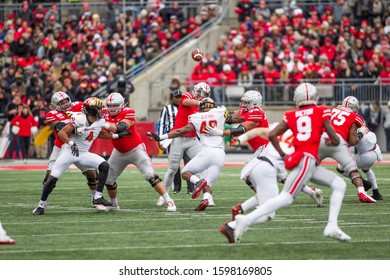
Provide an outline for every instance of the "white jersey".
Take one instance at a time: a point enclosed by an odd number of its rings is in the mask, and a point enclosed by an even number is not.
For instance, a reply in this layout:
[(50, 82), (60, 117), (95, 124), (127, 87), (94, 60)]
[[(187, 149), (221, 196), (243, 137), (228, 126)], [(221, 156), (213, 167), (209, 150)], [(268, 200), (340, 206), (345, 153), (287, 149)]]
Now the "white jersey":
[(224, 116), (226, 111), (225, 107), (221, 106), (221, 107), (214, 108), (207, 112), (200, 112), (193, 114), (189, 116), (189, 122), (193, 124), (200, 139), (201, 146), (204, 147), (220, 148), (225, 149), (224, 140), (223, 136), (209, 136), (205, 130), (207, 126), (216, 127), (221, 130), (224, 130), (225, 120)]
[(80, 152), (87, 152), (91, 146), (93, 142), (98, 136), (103, 127), (104, 127), (105, 121), (103, 118), (96, 120), (93, 124), (89, 125), (87, 118), (85, 114), (80, 112), (72, 115), (70, 119), (71, 124), (75, 127), (75, 134), (70, 136), (70, 138), (77, 146)]
[[(268, 143), (267, 145), (259, 155), (258, 157), (265, 157), (271, 161), (273, 165), (277, 170), (278, 173), (285, 173), (285, 164), (283, 159), (282, 159), (277, 151), (271, 143)], [(278, 137), (279, 144), (281, 148), (286, 155), (290, 155), (295, 151), (295, 147), (292, 144), (294, 137), (292, 132), (289, 128), (288, 130)], [(244, 167), (241, 173), (241, 178), (245, 178), (247, 175), (259, 162), (257, 158), (254, 158)], [(279, 123), (274, 123), (269, 126), (271, 130), (275, 128)]]
[(377, 143), (377, 138), (375, 134), (369, 130), (364, 126), (363, 126), (358, 129), (358, 132), (360, 132), (364, 135), (363, 136), (360, 140), (356, 146), (357, 149), (359, 154), (360, 154), (373, 150), (373, 149)]

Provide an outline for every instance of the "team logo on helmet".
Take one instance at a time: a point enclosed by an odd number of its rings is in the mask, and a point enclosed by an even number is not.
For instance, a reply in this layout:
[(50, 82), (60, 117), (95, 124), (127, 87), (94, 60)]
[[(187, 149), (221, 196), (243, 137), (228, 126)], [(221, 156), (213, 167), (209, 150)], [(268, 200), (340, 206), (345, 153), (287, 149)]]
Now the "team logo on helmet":
[(215, 101), (210, 98), (203, 98), (199, 105), (199, 109), (201, 112), (210, 111), (208, 110), (212, 109), (216, 107)]
[(119, 93), (117, 92), (113, 92), (107, 97), (106, 102), (107, 109), (110, 115), (111, 116), (115, 116), (119, 114), (122, 110), (124, 106), (124, 100), (123, 96)]
[(84, 114), (92, 116), (99, 118), (101, 118), (101, 116), (102, 110), (104, 106), (102, 101), (98, 98), (94, 97), (88, 97), (83, 103), (83, 110)]
[(359, 108), (359, 102), (357, 98), (353, 96), (347, 96), (342, 102), (342, 107), (351, 109), (354, 113), (358, 112)]
[(194, 87), (193, 91), (192, 91), (196, 99), (197, 98), (201, 98), (199, 97), (205, 98), (210, 96), (211, 91), (210, 87), (207, 83), (203, 82), (197, 83)]

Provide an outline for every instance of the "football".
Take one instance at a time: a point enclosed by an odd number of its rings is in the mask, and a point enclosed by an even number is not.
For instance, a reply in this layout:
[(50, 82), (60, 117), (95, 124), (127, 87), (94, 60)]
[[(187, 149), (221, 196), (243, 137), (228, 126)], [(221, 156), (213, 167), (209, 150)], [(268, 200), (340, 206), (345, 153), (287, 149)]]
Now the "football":
[(193, 60), (198, 62), (202, 60), (203, 59), (203, 55), (202, 51), (200, 51), (197, 47), (197, 49), (193, 51), (191, 55)]

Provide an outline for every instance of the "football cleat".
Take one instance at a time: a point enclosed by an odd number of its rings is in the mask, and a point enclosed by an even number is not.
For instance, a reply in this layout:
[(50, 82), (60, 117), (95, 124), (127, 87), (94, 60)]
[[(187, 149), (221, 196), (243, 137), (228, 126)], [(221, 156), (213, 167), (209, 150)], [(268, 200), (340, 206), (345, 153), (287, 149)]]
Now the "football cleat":
[(207, 199), (202, 199), (204, 200), (201, 200), (200, 204), (193, 210), (197, 211), (203, 211), (207, 208), (209, 204), (209, 200)]
[(317, 205), (317, 207), (322, 207), (323, 203), (323, 199), (322, 190), (317, 188), (312, 188), (313, 192), (310, 195), (310, 196), (314, 201)]
[(120, 208), (119, 203), (113, 203), (112, 206), (108, 206), (107, 209), (109, 211), (120, 211)]
[(172, 199), (168, 201), (167, 204), (167, 211), (170, 212), (176, 212), (177, 210), (177, 209), (173, 200)]
[(351, 239), (351, 237), (344, 233), (339, 227), (335, 226), (327, 225), (324, 230), (324, 236), (326, 237), (330, 237), (336, 239), (340, 241), (350, 241)]
[(7, 236), (5, 232), (3, 233), (5, 234), (1, 234), (0, 232), (0, 245), (11, 245), (15, 244), (15, 240), (14, 240), (8, 236)]
[(376, 200), (383, 200), (383, 196), (379, 193), (378, 189), (374, 190), (373, 191), (373, 195), (371, 197)]
[(207, 181), (203, 179), (199, 180), (195, 185), (195, 189), (192, 195), (192, 199), (196, 199), (200, 194), (202, 190), (203, 190), (206, 185), (207, 187)]
[(233, 229), (229, 226), (227, 222), (225, 224), (221, 226), (219, 230), (227, 239), (229, 243), (235, 243), (234, 234), (234, 229)]
[(360, 202), (365, 203), (376, 203), (377, 201), (373, 198), (367, 195), (366, 193), (360, 192), (359, 194), (358, 192), (358, 197)]
[(235, 217), (236, 223), (236, 227), (234, 231), (234, 239), (235, 243), (239, 243), (243, 234), (247, 231), (248, 227), (248, 225), (246, 221), (246, 217), (243, 215), (238, 215)]
[(35, 215), (42, 215), (44, 214), (44, 210), (45, 208), (39, 206), (33, 210), (32, 214)]
[(93, 205), (95, 205), (95, 208), (100, 211), (108, 211), (110, 206), (111, 208), (113, 204), (110, 202), (109, 202), (102, 197), (101, 197), (97, 199), (93, 199)]
[(236, 205), (237, 206), (232, 207), (232, 221), (234, 221), (236, 216), (236, 215), (243, 214), (244, 214), (244, 209), (243, 211), (242, 207), (240, 203)]
[(158, 206), (163, 206), (165, 202), (164, 198), (161, 196), (157, 199), (156, 204)]

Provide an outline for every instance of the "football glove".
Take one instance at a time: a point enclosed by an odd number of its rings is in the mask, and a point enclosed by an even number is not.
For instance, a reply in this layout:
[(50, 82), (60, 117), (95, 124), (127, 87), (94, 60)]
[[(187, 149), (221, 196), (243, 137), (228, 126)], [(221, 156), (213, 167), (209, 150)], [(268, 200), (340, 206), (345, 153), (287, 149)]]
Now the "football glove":
[(239, 139), (237, 138), (231, 137), (230, 140), (230, 146), (235, 147), (239, 146), (241, 143)]
[(79, 150), (76, 144), (72, 141), (71, 141), (67, 144), (70, 146), (71, 150), (73, 156), (79, 157)]
[(148, 136), (148, 139), (152, 141), (156, 141), (159, 142), (161, 140), (159, 136), (160, 135), (155, 134), (157, 133), (152, 132), (148, 132), (147, 131), (146, 136)]
[(206, 125), (205, 130), (207, 135), (208, 134), (210, 136), (223, 136), (223, 132), (224, 132), (223, 130), (216, 128), (218, 127), (213, 127)]

